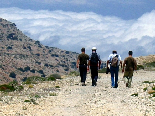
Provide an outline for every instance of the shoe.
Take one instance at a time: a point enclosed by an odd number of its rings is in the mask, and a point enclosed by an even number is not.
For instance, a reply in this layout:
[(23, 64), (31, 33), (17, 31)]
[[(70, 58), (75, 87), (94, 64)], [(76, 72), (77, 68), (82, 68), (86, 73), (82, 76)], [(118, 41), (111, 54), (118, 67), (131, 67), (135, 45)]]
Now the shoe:
[(82, 86), (86, 86), (86, 84), (84, 83), (82, 83)]
[(128, 87), (128, 83), (126, 83), (126, 87)]
[(97, 84), (95, 78), (93, 81), (93, 85), (96, 86)]

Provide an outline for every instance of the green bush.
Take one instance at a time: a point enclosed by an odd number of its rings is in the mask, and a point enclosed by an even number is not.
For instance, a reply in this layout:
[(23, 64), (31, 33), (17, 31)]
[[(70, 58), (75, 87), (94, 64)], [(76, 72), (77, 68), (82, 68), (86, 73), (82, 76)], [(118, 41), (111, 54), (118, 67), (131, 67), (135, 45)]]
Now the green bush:
[(145, 66), (148, 67), (155, 67), (155, 62), (149, 62), (151, 63), (146, 63)]
[(16, 91), (14, 90), (18, 91), (21, 91), (25, 88), (23, 86), (19, 85), (18, 86), (18, 82), (14, 80), (15, 81), (10, 82), (9, 84), (5, 84), (0, 86), (0, 91), (9, 92)]
[(155, 90), (155, 87), (152, 87), (152, 90)]
[(15, 90), (14, 86), (12, 86), (4, 84), (5, 85), (0, 85), (0, 91), (9, 92), (15, 91)]
[(68, 74), (71, 75), (79, 76), (81, 74), (77, 71), (73, 71)]
[(45, 80), (50, 81), (56, 81), (56, 78), (51, 75), (52, 76), (47, 77), (47, 79)]
[(145, 83), (149, 83), (147, 84), (153, 83), (155, 82), (151, 81), (153, 82), (147, 81), (142, 82)]
[(155, 95), (154, 93), (152, 97), (155, 97)]
[(27, 84), (36, 84), (37, 81), (45, 81), (45, 78), (40, 77), (36, 76), (31, 76), (33, 77), (29, 77), (22, 83)]
[(144, 66), (142, 65), (137, 65), (137, 70), (144, 69)]
[(101, 68), (103, 69), (99, 69), (98, 72), (99, 73), (106, 73), (106, 68)]
[(19, 83), (15, 80), (13, 80), (13, 81), (8, 84), (8, 85), (13, 86), (17, 86), (18, 84)]
[(130, 96), (133, 96), (138, 97), (138, 93), (135, 93)]
[(57, 94), (55, 93), (51, 93), (48, 95), (53, 96), (57, 96)]
[(146, 88), (142, 89), (145, 91), (148, 89)]
[(60, 88), (60, 86), (55, 86), (55, 88)]
[(9, 77), (16, 78), (16, 74), (13, 72), (11, 72), (9, 76)]
[(18, 91), (21, 91), (25, 88), (22, 86), (17, 86), (15, 89)]
[(61, 79), (61, 75), (57, 74), (53, 74), (50, 76), (52, 76), (56, 79)]

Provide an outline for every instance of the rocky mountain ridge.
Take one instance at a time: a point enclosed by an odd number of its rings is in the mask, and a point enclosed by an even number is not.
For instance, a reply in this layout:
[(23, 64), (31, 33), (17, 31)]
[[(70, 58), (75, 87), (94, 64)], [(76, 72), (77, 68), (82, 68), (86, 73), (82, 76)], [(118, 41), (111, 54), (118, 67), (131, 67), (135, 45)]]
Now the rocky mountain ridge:
[(14, 78), (15, 78), (20, 81), (21, 80), (26, 77), (35, 76), (39, 76), (43, 77), (48, 76), (54, 73), (65, 74), (70, 73), (68, 72), (76, 70), (76, 61), (78, 53), (69, 51), (62, 50), (58, 48), (45, 46), (43, 45), (38, 41), (36, 41), (30, 38), (25, 35), (18, 29), (17, 30), (16, 24), (8, 21), (4, 19), (0, 18), (0, 77), (1, 83), (10, 81)]

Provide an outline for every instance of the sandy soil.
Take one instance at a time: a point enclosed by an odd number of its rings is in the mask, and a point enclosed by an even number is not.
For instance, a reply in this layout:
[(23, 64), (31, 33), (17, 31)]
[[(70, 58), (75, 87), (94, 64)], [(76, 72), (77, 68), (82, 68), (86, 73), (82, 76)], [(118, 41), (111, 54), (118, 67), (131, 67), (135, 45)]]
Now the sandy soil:
[[(148, 92), (151, 87), (155, 85), (155, 83), (148, 84), (141, 82), (147, 81), (151, 82), (155, 80), (155, 72), (151, 71), (137, 71), (134, 75), (132, 84), (132, 88), (126, 88), (123, 79), (123, 75), (121, 72), (119, 75), (119, 79), (118, 88), (111, 88), (110, 74), (99, 74), (99, 78), (96, 87), (91, 86), (91, 79), (89, 73), (87, 76), (87, 80), (86, 82), (87, 86), (81, 86), (80, 81), (80, 77), (75, 77), (71, 76), (58, 81), (55, 83), (51, 82), (43, 83), (35, 85), (32, 89), (24, 89), (24, 92), (16, 93), (19, 95), (14, 95), (15, 93), (13, 93), (6, 96), (1, 93), (0, 108), (0, 116), (155, 116), (155, 97), (152, 97)], [(24, 100), (29, 99), (33, 99), (31, 98), (35, 99), (35, 103), (33, 102), (24, 102)], [(33, 97), (36, 95), (42, 96), (39, 98)], [(130, 96), (133, 94), (138, 94), (138, 96)], [(58, 86), (61, 88), (53, 89), (56, 86)], [(147, 87), (147, 91), (142, 90)]]

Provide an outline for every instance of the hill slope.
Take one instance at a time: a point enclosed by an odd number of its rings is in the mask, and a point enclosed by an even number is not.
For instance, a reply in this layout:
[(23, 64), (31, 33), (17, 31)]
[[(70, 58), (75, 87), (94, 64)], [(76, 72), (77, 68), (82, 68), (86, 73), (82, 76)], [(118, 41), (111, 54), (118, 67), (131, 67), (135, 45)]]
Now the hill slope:
[(18, 29), (17, 28), (15, 24), (8, 21), (4, 19), (0, 18), (0, 80), (3, 82), (7, 82), (12, 80), (12, 78), (17, 78), (15, 79), (20, 80), (25, 77), (34, 76), (41, 76), (43, 77), (48, 76), (54, 73), (65, 74), (76, 69), (76, 60), (78, 53), (67, 51), (52, 47), (44, 46), (38, 41), (35, 41), (25, 35)]

